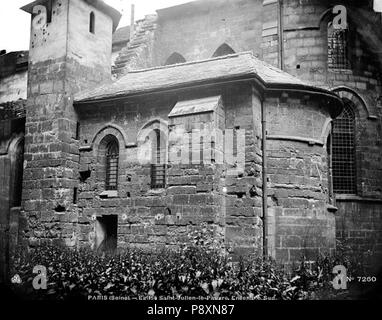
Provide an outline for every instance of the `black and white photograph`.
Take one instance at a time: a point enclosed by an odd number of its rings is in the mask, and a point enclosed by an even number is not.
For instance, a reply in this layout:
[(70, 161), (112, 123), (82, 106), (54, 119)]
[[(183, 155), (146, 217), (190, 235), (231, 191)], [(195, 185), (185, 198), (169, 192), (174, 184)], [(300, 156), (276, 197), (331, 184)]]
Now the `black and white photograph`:
[(137, 319), (232, 318), (249, 312), (265, 301), (358, 301), (382, 300), (382, 0), (28, 0), (2, 1), (0, 5), (0, 275), (1, 303), (78, 302), (76, 303), (136, 305)]

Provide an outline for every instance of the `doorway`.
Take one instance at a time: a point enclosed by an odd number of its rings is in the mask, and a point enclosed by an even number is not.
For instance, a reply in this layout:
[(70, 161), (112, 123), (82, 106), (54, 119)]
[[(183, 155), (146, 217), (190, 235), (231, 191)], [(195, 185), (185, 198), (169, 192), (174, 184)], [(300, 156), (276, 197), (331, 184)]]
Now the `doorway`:
[(97, 217), (95, 230), (96, 232), (96, 238), (95, 247), (97, 252), (108, 253), (114, 253), (117, 248), (117, 241), (118, 219), (118, 215), (102, 215), (104, 216)]

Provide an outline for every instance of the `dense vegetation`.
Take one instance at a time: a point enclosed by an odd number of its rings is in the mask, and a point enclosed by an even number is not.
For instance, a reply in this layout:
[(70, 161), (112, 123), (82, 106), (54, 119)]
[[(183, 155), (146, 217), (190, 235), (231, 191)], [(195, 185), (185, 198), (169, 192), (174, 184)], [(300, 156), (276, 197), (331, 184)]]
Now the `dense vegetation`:
[[(201, 232), (190, 235), (190, 242), (175, 249), (164, 249), (148, 251), (130, 248), (116, 254), (106, 254), (100, 255), (85, 249), (76, 250), (51, 246), (42, 246), (28, 252), (20, 251), (15, 258), (14, 274), (18, 274), (22, 281), (22, 284), (14, 284), (14, 289), (21, 295), (34, 299), (59, 299), (82, 298), (86, 299), (90, 296), (121, 296), (131, 299), (140, 299), (168, 297), (180, 298), (185, 297), (200, 297), (214, 299), (284, 299), (318, 299), (335, 297), (340, 292), (333, 289), (331, 282), (333, 278), (332, 270), (335, 265), (342, 264), (348, 268), (350, 274), (356, 272), (350, 261), (343, 256), (331, 257), (318, 257), (314, 264), (301, 263), (288, 271), (270, 259), (266, 260), (256, 257), (241, 257), (239, 262), (233, 263), (229, 255), (222, 253), (218, 244), (207, 237)], [(34, 290), (31, 283), (36, 276), (32, 272), (35, 265), (45, 266), (47, 271), (47, 290)]]

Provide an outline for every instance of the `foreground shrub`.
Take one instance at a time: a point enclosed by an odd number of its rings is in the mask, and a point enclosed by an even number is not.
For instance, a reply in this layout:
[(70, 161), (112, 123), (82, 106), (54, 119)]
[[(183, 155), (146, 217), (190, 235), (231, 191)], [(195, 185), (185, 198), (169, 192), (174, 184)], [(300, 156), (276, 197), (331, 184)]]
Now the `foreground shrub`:
[[(23, 297), (34, 299), (83, 299), (107, 296), (116, 296), (128, 299), (152, 299), (171, 298), (180, 299), (186, 297), (210, 299), (250, 299), (259, 300), (282, 299), (286, 300), (297, 299), (323, 299), (332, 298), (340, 293), (332, 287), (333, 267), (340, 264), (348, 269), (348, 276), (356, 276), (361, 269), (360, 265), (348, 258), (343, 250), (339, 250), (337, 255), (332, 257), (318, 257), (314, 263), (307, 264), (302, 257), (300, 264), (287, 271), (270, 259), (264, 259), (252, 256), (241, 257), (239, 263), (233, 263), (230, 256), (223, 250), (223, 246), (209, 233), (213, 232), (206, 228), (189, 233), (189, 243), (180, 246), (176, 249), (159, 249), (150, 251), (130, 248), (116, 254), (99, 255), (87, 249), (73, 250), (68, 248), (49, 246), (42, 246), (28, 252), (21, 250), (15, 258), (13, 274), (19, 274), (23, 284), (14, 285), (14, 289)], [(34, 290), (32, 284), (34, 277), (33, 268), (39, 264), (47, 269), (47, 290)]]
[[(374, 288), (372, 286), (378, 284), (373, 282), (365, 283), (360, 282), (358, 278), (363, 278), (374, 275), (376, 280), (379, 279), (375, 272), (372, 260), (375, 253), (371, 251), (361, 253), (353, 251), (350, 245), (343, 241), (337, 241), (335, 255), (321, 255), (317, 257), (314, 262), (309, 262), (302, 256), (299, 264), (293, 268), (293, 273), (296, 279), (295, 284), (303, 291), (307, 292), (307, 295), (312, 299), (363, 299), (363, 295)], [(346, 268), (347, 290), (334, 290), (332, 282), (335, 276), (332, 272), (334, 267), (340, 265)]]
[[(31, 298), (48, 299), (86, 298), (90, 296), (98, 296), (113, 295), (133, 299), (172, 297), (176, 298), (189, 297), (219, 299), (217, 298), (252, 299), (300, 299), (307, 298), (307, 291), (295, 284), (296, 279), (288, 279), (287, 274), (271, 260), (265, 261), (254, 258), (242, 258), (238, 264), (233, 264), (229, 257), (194, 246), (186, 246), (177, 250), (162, 250), (149, 252), (131, 248), (113, 256), (99, 256), (88, 250), (73, 250), (66, 248), (46, 246), (34, 249), (32, 252), (19, 254), (15, 261), (14, 272), (18, 274), (24, 283), (18, 287), (19, 294), (26, 294)], [(33, 289), (32, 282), (36, 275), (31, 272), (36, 265), (46, 266), (47, 272), (47, 289), (37, 291)]]
[[(321, 298), (319, 294), (320, 290), (333, 290), (330, 282), (333, 278), (332, 267), (337, 261), (326, 259), (319, 260), (314, 267), (307, 268), (303, 262), (293, 273), (287, 273), (273, 261), (250, 257), (242, 257), (239, 263), (232, 263), (230, 257), (204, 247), (193, 245), (174, 250), (164, 249), (150, 252), (131, 248), (115, 255), (97, 255), (88, 250), (73, 250), (66, 248), (47, 246), (39, 247), (28, 253), (22, 251), (15, 260), (14, 273), (19, 275), (24, 284), (16, 286), (19, 293), (33, 299), (62, 299), (95, 297), (112, 295), (132, 299), (140, 299), (170, 297), (177, 298), (188, 297), (218, 299), (257, 299), (261, 300), (278, 299), (304, 299)], [(47, 290), (33, 290), (32, 282), (36, 275), (31, 272), (36, 265), (46, 266), (47, 272)]]

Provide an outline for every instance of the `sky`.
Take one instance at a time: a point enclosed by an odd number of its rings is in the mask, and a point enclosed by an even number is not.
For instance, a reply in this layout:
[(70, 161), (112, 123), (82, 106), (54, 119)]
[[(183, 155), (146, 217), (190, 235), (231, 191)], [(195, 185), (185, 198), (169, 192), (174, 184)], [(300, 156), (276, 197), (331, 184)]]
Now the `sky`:
[[(7, 50), (7, 52), (29, 49), (30, 23), (30, 15), (19, 8), (33, 1), (31, 0), (0, 0), (0, 50)], [(192, 1), (193, 0), (104, 0), (104, 1), (118, 10), (123, 14), (119, 27), (131, 24), (130, 23), (130, 12), (131, 4), (135, 3), (135, 19), (141, 19), (147, 14), (152, 14), (158, 9), (164, 8)]]

